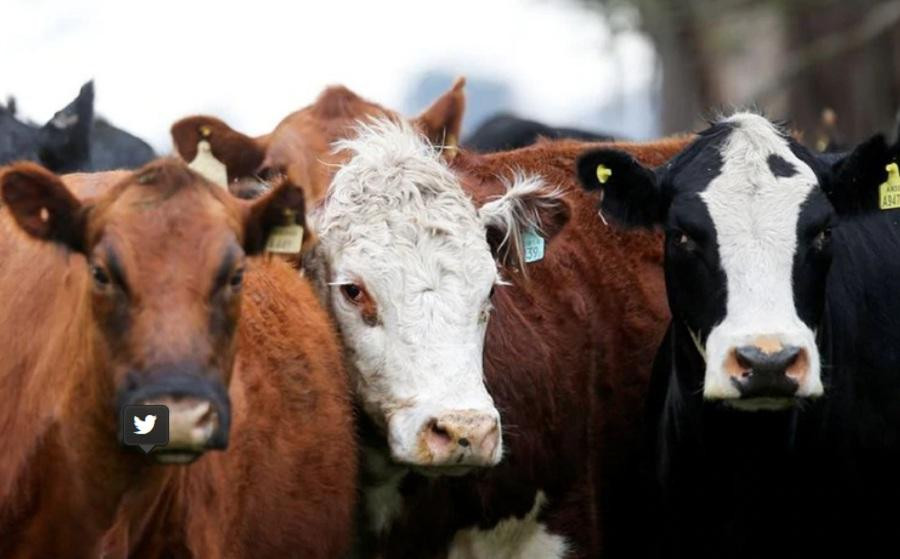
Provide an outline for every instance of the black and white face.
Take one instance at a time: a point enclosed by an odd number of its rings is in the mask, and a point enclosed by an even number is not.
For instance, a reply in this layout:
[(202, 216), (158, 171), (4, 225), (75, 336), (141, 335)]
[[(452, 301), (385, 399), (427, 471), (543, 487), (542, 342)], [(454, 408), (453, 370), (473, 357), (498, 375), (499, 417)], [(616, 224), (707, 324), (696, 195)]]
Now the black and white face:
[[(604, 208), (615, 216), (665, 228), (665, 275), (673, 320), (684, 323), (694, 344), (707, 363), (701, 381), (705, 400), (723, 400), (742, 409), (784, 408), (797, 398), (823, 395), (820, 356), (816, 343), (816, 331), (823, 312), (825, 282), (831, 258), (831, 227), (834, 211), (819, 182), (828, 169), (766, 119), (755, 114), (739, 113), (714, 125), (668, 165), (654, 172), (643, 168), (623, 154), (607, 150), (584, 154), (579, 163), (579, 174), (585, 184), (596, 177), (598, 164), (613, 171), (605, 187)], [(631, 200), (624, 200), (615, 181), (645, 184), (626, 184)]]

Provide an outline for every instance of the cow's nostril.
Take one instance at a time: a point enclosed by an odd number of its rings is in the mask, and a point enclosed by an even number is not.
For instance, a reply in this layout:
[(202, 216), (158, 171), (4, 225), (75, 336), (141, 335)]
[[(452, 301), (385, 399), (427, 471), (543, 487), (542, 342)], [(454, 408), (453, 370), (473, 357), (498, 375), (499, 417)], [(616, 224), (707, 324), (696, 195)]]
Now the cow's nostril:
[(741, 369), (743, 369), (741, 376), (746, 378), (750, 375), (750, 371), (753, 367), (753, 363), (747, 354), (739, 348), (735, 352), (735, 357), (738, 364)]
[(429, 427), (431, 432), (432, 436), (443, 442), (449, 443), (452, 439), (448, 431), (440, 425), (438, 424), (437, 420), (432, 420)]
[(458, 444), (463, 447), (468, 447), (470, 444), (469, 440), (464, 437), (459, 439)]

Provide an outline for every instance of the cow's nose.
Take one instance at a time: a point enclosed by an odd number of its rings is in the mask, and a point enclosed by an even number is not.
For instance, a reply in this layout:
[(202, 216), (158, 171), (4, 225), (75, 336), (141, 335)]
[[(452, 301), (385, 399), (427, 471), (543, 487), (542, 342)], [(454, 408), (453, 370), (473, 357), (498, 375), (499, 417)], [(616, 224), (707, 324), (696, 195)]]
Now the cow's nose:
[(792, 397), (809, 372), (809, 362), (805, 349), (795, 346), (783, 346), (779, 344), (775, 347), (758, 344), (736, 347), (733, 351), (733, 362), (736, 366), (731, 368), (737, 373), (732, 376), (732, 380), (741, 393), (742, 397)]
[(169, 411), (169, 441), (167, 445), (155, 449), (163, 459), (167, 456), (172, 459), (167, 461), (180, 461), (179, 456), (183, 454), (185, 460), (193, 459), (195, 454), (211, 448), (224, 448), (224, 444), (219, 443), (221, 426), (220, 412), (215, 403), (207, 399), (195, 397), (162, 396), (140, 403), (150, 405), (165, 405)]
[(439, 466), (493, 466), (500, 460), (500, 424), (495, 414), (469, 410), (464, 410), (445, 413), (429, 420), (422, 430), (421, 439), (426, 455), (430, 457), (430, 465)]

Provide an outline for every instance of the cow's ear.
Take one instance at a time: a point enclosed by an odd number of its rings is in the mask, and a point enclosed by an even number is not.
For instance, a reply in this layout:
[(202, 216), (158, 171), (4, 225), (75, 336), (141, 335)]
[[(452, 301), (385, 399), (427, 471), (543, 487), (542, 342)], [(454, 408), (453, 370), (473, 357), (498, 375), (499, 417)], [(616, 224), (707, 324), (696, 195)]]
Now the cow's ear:
[(0, 194), (3, 202), (19, 227), (29, 235), (37, 239), (59, 243), (75, 251), (84, 252), (86, 235), (86, 210), (75, 196), (68, 190), (59, 177), (34, 163), (23, 162), (8, 167), (0, 173)]
[(297, 257), (314, 242), (312, 233), (306, 225), (305, 214), (305, 201), (303, 189), (283, 178), (280, 183), (275, 185), (267, 194), (251, 202), (245, 203), (244, 234), (244, 250), (249, 255), (255, 255), (267, 250), (284, 254), (289, 257)]
[(622, 151), (611, 149), (599, 149), (585, 152), (578, 159), (576, 163), (578, 177), (583, 187), (589, 191), (602, 190), (601, 210), (624, 225), (651, 228), (661, 223), (663, 216), (664, 201), (658, 177), (654, 170), (643, 166), (630, 155)]
[(77, 97), (63, 109), (55, 113), (54, 117), (40, 128), (40, 137), (39, 159), (47, 168), (60, 173), (84, 170), (90, 158), (90, 141), (94, 120), (94, 95), (93, 82), (89, 81), (82, 86)]
[(413, 120), (414, 125), (427, 137), (432, 144), (440, 148), (442, 157), (449, 161), (454, 158), (458, 150), (461, 128), (465, 109), (464, 78), (458, 77), (450, 89), (441, 96), (429, 107)]
[(897, 163), (900, 152), (900, 144), (888, 145), (884, 136), (879, 134), (859, 145), (851, 152), (843, 156), (820, 155), (820, 159), (830, 164), (830, 172), (823, 182), (823, 188), (839, 215), (849, 215), (870, 212), (885, 206), (881, 202), (887, 202), (887, 206), (893, 206), (888, 199), (882, 200), (880, 185), (889, 180), (889, 174), (886, 168), (890, 163)]
[(497, 261), (503, 265), (524, 269), (524, 264), (543, 258), (545, 244), (558, 234), (570, 219), (571, 211), (561, 190), (549, 186), (540, 177), (520, 174), (507, 183), (506, 192), (499, 197), (485, 203), (479, 209), (479, 216), (486, 229), (487, 240)]
[(191, 116), (178, 121), (171, 126), (171, 133), (176, 150), (184, 161), (190, 163), (197, 157), (199, 141), (204, 140), (208, 142), (213, 156), (226, 167), (229, 182), (242, 178), (254, 176), (259, 170), (264, 160), (267, 146), (266, 137), (253, 138), (236, 131), (217, 118), (208, 116)]

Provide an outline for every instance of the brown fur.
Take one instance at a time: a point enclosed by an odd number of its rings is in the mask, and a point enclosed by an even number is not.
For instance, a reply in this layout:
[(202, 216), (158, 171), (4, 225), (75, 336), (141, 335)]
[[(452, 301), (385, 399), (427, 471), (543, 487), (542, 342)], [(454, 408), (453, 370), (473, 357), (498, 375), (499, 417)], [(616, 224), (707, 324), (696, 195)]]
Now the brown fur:
[[(141, 239), (139, 246), (123, 243), (122, 260), (134, 293), (142, 296), (142, 309), (132, 314), (126, 336), (112, 340), (98, 320), (109, 300), (97, 297), (83, 254), (26, 237), (10, 218), (11, 208), (0, 208), (0, 288), (6, 314), (0, 332), (0, 363), (0, 432), (0, 557), (174, 556), (217, 557), (293, 556), (333, 558), (346, 550), (350, 540), (355, 491), (356, 456), (348, 389), (334, 330), (308, 284), (281, 260), (249, 259), (243, 293), (230, 312), (240, 317), (233, 342), (211, 333), (209, 340), (195, 333), (204, 302), (186, 299), (184, 293), (206, 294), (201, 285), (181, 287), (207, 277), (214, 248), (231, 233), (240, 240), (251, 209), (179, 165), (164, 160), (131, 174), (113, 173), (67, 177), (68, 188), (94, 201), (87, 218), (89, 237), (98, 235), (103, 222), (150, 206), (153, 219), (116, 220), (123, 238)], [(197, 351), (205, 353), (224, 370), (232, 406), (231, 444), (227, 451), (207, 454), (189, 466), (163, 466), (118, 444), (114, 394), (124, 366)], [(153, 313), (175, 317), (154, 329)], [(25, 174), (41, 171), (19, 166)]]

